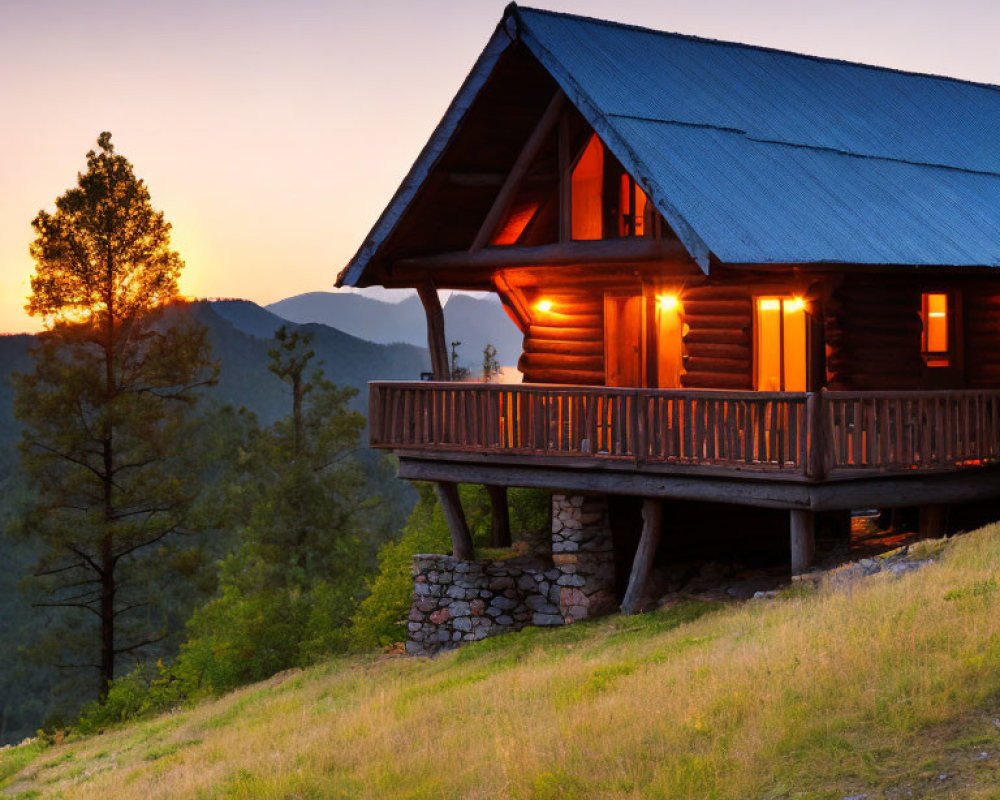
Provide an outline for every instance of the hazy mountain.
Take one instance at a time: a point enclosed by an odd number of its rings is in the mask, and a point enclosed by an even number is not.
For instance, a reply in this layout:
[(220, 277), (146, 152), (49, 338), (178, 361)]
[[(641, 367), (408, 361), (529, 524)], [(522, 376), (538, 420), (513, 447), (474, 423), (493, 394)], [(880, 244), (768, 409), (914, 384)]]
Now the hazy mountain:
[(213, 353), (222, 363), (219, 384), (215, 391), (221, 401), (244, 406), (257, 413), (263, 423), (268, 423), (288, 412), (287, 387), (267, 369), (267, 353), (274, 331), (283, 324), (312, 333), (317, 366), (321, 365), (327, 378), (339, 385), (349, 385), (361, 390), (354, 403), (357, 410), (367, 413), (367, 394), (364, 390), (368, 380), (419, 380), (421, 372), (431, 368), (426, 348), (407, 344), (379, 344), (363, 340), (322, 324), (293, 324), (249, 301), (227, 300), (223, 301), (199, 301), (191, 305), (197, 319), (208, 327)]
[[(287, 387), (267, 369), (270, 340), (275, 330), (283, 324), (313, 333), (316, 363), (322, 366), (327, 377), (339, 385), (349, 385), (361, 390), (353, 405), (359, 410), (367, 412), (366, 383), (372, 380), (419, 380), (421, 371), (430, 369), (427, 349), (407, 344), (384, 345), (365, 341), (321, 324), (295, 325), (248, 301), (227, 301), (197, 301), (180, 307), (175, 313), (192, 315), (208, 328), (213, 355), (220, 363), (219, 385), (208, 391), (209, 398), (253, 410), (265, 425), (288, 412)], [(15, 460), (14, 443), (17, 435), (12, 406), (13, 395), (10, 379), (11, 373), (31, 370), (32, 364), (28, 351), (34, 339), (31, 335), (0, 336), (0, 472)]]
[[(419, 299), (414, 295), (394, 304), (353, 293), (339, 292), (310, 292), (270, 304), (266, 308), (287, 320), (300, 323), (321, 323), (369, 341), (381, 343), (401, 342), (426, 347), (427, 337), (425, 315)], [(489, 343), (497, 348), (499, 362), (504, 365), (515, 365), (522, 349), (522, 335), (507, 315), (497, 297), (493, 293), (481, 298), (454, 292), (444, 306), (446, 337), (449, 342), (460, 341), (459, 354), (461, 363), (474, 369), (480, 364), (484, 347)]]

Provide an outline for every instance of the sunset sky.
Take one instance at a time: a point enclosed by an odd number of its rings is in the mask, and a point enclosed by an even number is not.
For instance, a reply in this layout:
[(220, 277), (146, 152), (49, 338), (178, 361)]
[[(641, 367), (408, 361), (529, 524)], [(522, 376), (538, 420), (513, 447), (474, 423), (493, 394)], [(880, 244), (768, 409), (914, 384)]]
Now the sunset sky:
[[(0, 171), (0, 331), (31, 330), (38, 326), (22, 312), (33, 264), (28, 255), (32, 217), (72, 185), (100, 131), (112, 130), (118, 151), (129, 158), (174, 227), (174, 244), (188, 263), (181, 289), (190, 296), (238, 296), (265, 303), (305, 291), (330, 289), (337, 272), (353, 254), (421, 148), (501, 16), (504, 3), (479, 0), (385, 0), (252, 2), (108, 0), (0, 0), (0, 111), (4, 123)], [(539, 1), (532, 5), (685, 32), (1000, 84), (1000, 4), (979, 1), (793, 0), (589, 0)]]

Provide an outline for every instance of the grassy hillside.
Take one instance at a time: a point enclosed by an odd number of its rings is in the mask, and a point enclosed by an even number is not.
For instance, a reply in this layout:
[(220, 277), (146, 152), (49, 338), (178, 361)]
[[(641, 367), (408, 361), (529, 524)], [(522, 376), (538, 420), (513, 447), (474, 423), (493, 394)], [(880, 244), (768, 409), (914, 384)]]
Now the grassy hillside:
[(268, 681), (198, 707), (86, 739), (45, 747), (35, 744), (0, 753), (0, 795), (28, 798), (410, 798), (665, 798), (996, 798), (1000, 782), (1000, 526), (950, 541), (925, 543), (919, 556), (933, 555), (936, 563), (902, 576), (885, 573), (841, 586), (733, 606), (685, 605), (639, 617), (617, 618), (555, 630), (532, 630), (479, 643), (432, 661), (395, 657), (343, 659)]

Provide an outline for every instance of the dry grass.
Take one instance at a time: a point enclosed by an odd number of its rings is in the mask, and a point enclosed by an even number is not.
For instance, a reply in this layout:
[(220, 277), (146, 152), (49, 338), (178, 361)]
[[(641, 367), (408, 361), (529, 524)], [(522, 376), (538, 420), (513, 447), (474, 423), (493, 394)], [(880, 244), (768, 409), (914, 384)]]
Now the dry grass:
[(11, 797), (156, 799), (161, 798), (513, 798), (520, 800), (591, 798), (794, 798), (891, 797), (988, 798), (1000, 796), (1000, 553), (1000, 527), (952, 540), (934, 565), (901, 577), (881, 574), (845, 589), (753, 602), (705, 614), (703, 607), (689, 606), (660, 613), (497, 638), (432, 661), (399, 658), (342, 660), (240, 691), (211, 704), (41, 752), (0, 790)]

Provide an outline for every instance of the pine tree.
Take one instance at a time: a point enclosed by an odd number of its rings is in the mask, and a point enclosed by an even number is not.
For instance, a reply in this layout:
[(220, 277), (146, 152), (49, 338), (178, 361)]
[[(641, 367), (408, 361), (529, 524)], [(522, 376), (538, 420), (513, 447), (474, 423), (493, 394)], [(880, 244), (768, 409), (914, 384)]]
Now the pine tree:
[(30, 250), (35, 263), (27, 312), (43, 319), (45, 327), (34, 350), (34, 372), (16, 377), (15, 412), (23, 426), (22, 464), (35, 492), (19, 524), (23, 534), (37, 540), (43, 551), (35, 576), (40, 605), (60, 609), (59, 618), (68, 624), (53, 637), (53, 648), (68, 666), (87, 666), (97, 671), (99, 696), (103, 698), (121, 660), (139, 657), (170, 632), (169, 613), (162, 599), (172, 583), (190, 567), (188, 518), (197, 490), (197, 466), (189, 438), (198, 390), (216, 377), (204, 331), (173, 308), (182, 261), (170, 245), (170, 226), (152, 206), (148, 190), (127, 159), (115, 153), (110, 133), (102, 133), (75, 185), (56, 200), (54, 214), (42, 210), (32, 223), (36, 236)]

